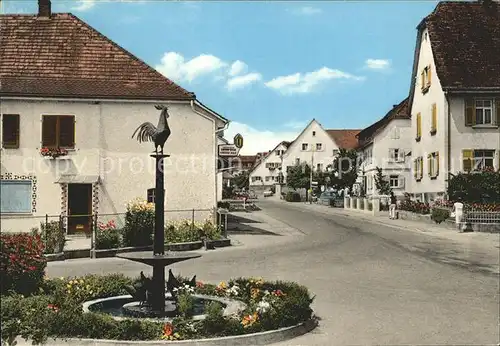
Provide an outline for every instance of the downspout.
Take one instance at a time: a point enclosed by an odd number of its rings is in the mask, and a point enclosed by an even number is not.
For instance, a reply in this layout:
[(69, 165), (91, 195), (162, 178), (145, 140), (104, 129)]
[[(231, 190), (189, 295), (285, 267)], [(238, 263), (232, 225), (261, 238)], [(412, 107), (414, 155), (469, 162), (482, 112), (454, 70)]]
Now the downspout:
[(449, 181), (451, 173), (451, 111), (449, 93), (446, 91), (444, 91), (447, 105), (447, 115), (446, 138), (447, 144), (446, 142), (447, 148), (447, 174), (445, 182), (445, 189), (446, 187), (445, 193), (448, 198), (448, 191)]
[[(213, 148), (214, 158), (217, 158), (218, 155), (217, 150), (217, 134), (224, 130), (230, 124), (228, 123), (227, 122), (223, 129), (216, 129), (216, 121), (212, 118), (202, 113), (197, 110), (196, 109), (194, 100), (191, 100), (190, 103), (191, 108), (193, 112), (211, 121), (212, 121), (213, 127), (214, 139), (214, 143)], [(214, 181), (215, 185), (214, 194), (214, 199), (215, 203), (214, 207), (216, 207), (217, 203), (217, 184), (217, 167), (214, 162)]]

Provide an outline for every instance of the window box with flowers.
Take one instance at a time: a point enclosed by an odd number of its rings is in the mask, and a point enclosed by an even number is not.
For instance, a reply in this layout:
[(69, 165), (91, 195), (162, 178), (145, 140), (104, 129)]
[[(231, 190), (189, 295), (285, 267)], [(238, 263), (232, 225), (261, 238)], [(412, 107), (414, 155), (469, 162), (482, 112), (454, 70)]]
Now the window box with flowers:
[(56, 148), (42, 147), (40, 150), (40, 154), (45, 158), (50, 158), (54, 159), (58, 157), (63, 157), (67, 155), (68, 155), (68, 151), (66, 149), (62, 148)]

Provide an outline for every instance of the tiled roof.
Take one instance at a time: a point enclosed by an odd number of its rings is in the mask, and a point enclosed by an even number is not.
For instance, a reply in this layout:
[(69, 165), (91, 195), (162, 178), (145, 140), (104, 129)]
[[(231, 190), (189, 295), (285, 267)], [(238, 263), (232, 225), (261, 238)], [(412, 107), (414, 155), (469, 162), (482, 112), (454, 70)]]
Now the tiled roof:
[(361, 131), (357, 136), (360, 142), (365, 142), (372, 139), (374, 133), (385, 127), (391, 120), (396, 119), (411, 119), (408, 104), (409, 106), (409, 97), (400, 102), (398, 105), (394, 105), (392, 109), (381, 119)]
[(500, 88), (500, 4), (492, 0), (481, 0), (483, 1), (467, 2), (447, 1), (439, 3), (433, 12), (423, 20), (419, 27), (427, 27), (439, 79), (443, 88)]
[(358, 143), (356, 136), (360, 131), (359, 129), (330, 129), (326, 131), (331, 138), (335, 141), (339, 148), (344, 149), (354, 149), (357, 147)]
[(195, 99), (195, 95), (182, 88), (72, 14), (66, 13), (58, 13), (46, 18), (35, 15), (0, 15), (0, 69), (1, 95), (23, 96), (126, 99), (187, 100)]
[(255, 163), (256, 159), (257, 159), (256, 155), (241, 155), (237, 157), (240, 159), (241, 163)]

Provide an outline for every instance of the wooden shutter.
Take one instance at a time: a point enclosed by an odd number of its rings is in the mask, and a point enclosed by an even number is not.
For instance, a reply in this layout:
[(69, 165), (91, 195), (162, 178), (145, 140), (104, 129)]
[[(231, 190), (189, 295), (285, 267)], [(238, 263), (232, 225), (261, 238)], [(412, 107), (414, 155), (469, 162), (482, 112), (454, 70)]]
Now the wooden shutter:
[(15, 149), (19, 148), (20, 128), (20, 118), (18, 114), (2, 114), (2, 144), (3, 148), (10, 149)]
[(59, 146), (65, 148), (74, 148), (75, 134), (74, 116), (59, 116)]
[(500, 98), (497, 98), (495, 103), (496, 119), (496, 125), (499, 126), (500, 126)]
[(473, 167), (473, 150), (467, 149), (466, 150), (462, 150), (463, 166), (463, 170), (466, 171), (471, 171)]
[(403, 177), (399, 177), (398, 180), (399, 180), (398, 185), (399, 188), (404, 188), (405, 186), (405, 178)]
[(427, 70), (427, 87), (430, 87), (431, 85), (431, 65), (428, 65)]
[(418, 159), (414, 159), (413, 163), (414, 165), (414, 178), (417, 179), (418, 177)]
[(430, 154), (428, 154), (427, 159), (428, 171), (428, 175), (432, 177), (432, 169), (431, 171), (432, 165), (432, 155)]
[(42, 147), (57, 147), (57, 116), (47, 115), (42, 116)]
[(439, 174), (439, 162), (440, 164), (439, 152), (436, 152), (435, 155), (435, 160), (434, 175), (436, 178)]
[(431, 126), (431, 130), (432, 132), (436, 132), (437, 130), (437, 106), (435, 102), (432, 106), (432, 115)]
[(475, 104), (473, 99), (466, 99), (465, 102), (465, 125), (467, 126), (471, 126), (475, 125), (476, 116), (475, 115)]
[(425, 87), (425, 70), (422, 70), (421, 75), (421, 89), (423, 90)]
[(417, 116), (417, 120), (416, 118), (417, 124), (417, 138), (420, 138), (421, 136), (421, 113), (418, 113)]
[(422, 179), (423, 175), (423, 157), (421, 157), (419, 158), (420, 162), (420, 173), (419, 178)]

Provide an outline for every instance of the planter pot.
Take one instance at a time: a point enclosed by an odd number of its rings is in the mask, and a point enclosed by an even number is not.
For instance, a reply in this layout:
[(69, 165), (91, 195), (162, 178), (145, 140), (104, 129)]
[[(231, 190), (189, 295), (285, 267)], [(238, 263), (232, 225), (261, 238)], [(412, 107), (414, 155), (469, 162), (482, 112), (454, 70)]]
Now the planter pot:
[(231, 246), (231, 242), (230, 239), (226, 238), (222, 239), (210, 240), (207, 242), (213, 244), (214, 247), (217, 248)]
[(203, 246), (203, 242), (201, 241), (196, 241), (194, 242), (174, 243), (169, 243), (165, 244), (165, 250), (170, 251), (190, 251), (199, 249)]

